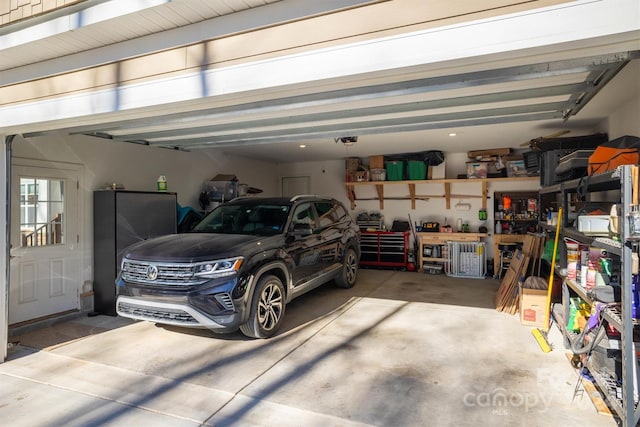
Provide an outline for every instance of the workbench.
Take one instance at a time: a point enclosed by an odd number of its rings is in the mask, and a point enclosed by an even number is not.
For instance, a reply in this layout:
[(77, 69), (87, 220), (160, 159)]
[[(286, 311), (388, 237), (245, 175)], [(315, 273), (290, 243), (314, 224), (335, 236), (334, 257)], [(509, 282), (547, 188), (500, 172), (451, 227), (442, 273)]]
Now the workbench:
[(428, 245), (434, 246), (439, 245), (446, 245), (448, 241), (461, 242), (479, 242), (483, 238), (487, 237), (487, 233), (453, 233), (419, 232), (417, 234), (419, 239), (418, 262), (418, 270), (423, 271), (424, 262), (429, 262), (444, 263), (447, 261), (446, 257), (425, 257), (424, 255), (423, 246)]
[(493, 234), (493, 252), (494, 274), (497, 278), (500, 274), (500, 254), (499, 245), (509, 243), (518, 243), (522, 244), (526, 238), (526, 234)]

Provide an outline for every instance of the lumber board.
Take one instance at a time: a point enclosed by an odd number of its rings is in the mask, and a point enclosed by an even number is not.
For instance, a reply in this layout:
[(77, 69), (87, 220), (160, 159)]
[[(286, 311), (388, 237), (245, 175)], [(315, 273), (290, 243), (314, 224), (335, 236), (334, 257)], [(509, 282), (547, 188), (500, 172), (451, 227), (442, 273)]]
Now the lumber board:
[(538, 235), (530, 234), (525, 237), (521, 250), (516, 250), (501, 283), (496, 296), (496, 310), (502, 312), (512, 314), (516, 314), (519, 310), (520, 302), (519, 287), (518, 285), (521, 279), (533, 274), (536, 264), (540, 262), (540, 257), (544, 239), (544, 235)]
[(529, 256), (523, 254), (518, 251), (515, 252), (514, 257), (499, 287), (496, 299), (496, 307), (497, 311), (505, 312), (511, 314), (517, 313), (519, 308), (519, 290), (518, 285), (523, 271), (526, 271), (529, 264)]
[(504, 148), (498, 148), (492, 149), (478, 150), (468, 151), (467, 154), (469, 159), (474, 159), (480, 157), (490, 157), (488, 156), (494, 157), (506, 155), (511, 155), (512, 149), (508, 147)]

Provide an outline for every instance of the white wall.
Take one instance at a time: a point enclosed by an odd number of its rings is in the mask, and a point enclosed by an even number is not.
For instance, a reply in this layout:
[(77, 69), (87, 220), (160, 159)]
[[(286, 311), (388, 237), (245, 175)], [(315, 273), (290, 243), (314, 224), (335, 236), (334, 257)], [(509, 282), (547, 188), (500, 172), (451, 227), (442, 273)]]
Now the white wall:
[(279, 181), (273, 163), (230, 156), (220, 152), (210, 151), (187, 152), (170, 150), (79, 135), (73, 136), (62, 135), (26, 139), (16, 138), (13, 144), (13, 156), (57, 162), (73, 163), (83, 165), (84, 169), (79, 196), (85, 201), (84, 210), (81, 214), (81, 243), (83, 254), (83, 292), (92, 281), (93, 216), (92, 193), (113, 183), (122, 184), (127, 190), (144, 191), (156, 191), (156, 182), (159, 175), (167, 176), (169, 192), (177, 192), (178, 202), (183, 206), (190, 206), (199, 210), (198, 198), (205, 182), (218, 174), (235, 174), (241, 182), (264, 190), (263, 195), (272, 196), (279, 194), (277, 185)]
[[(380, 212), (384, 215), (386, 227), (391, 227), (394, 219), (408, 219), (411, 215), (411, 220), (420, 224), (427, 221), (436, 221), (443, 225), (447, 223), (455, 227), (458, 218), (470, 224), (471, 231), (477, 231), (482, 222), (478, 220), (478, 212), (481, 207), (481, 199), (473, 198), (451, 199), (451, 208), (447, 210), (445, 201), (443, 184), (431, 184), (427, 182), (416, 186), (416, 195), (435, 195), (427, 201), (416, 201), (416, 209), (412, 210), (410, 200), (384, 200), (384, 210), (380, 211), (378, 200), (357, 200), (355, 210), (350, 211), (355, 218), (360, 212)], [(279, 164), (279, 176), (310, 176), (312, 193), (331, 196), (341, 201), (349, 208), (350, 205), (344, 183), (345, 163), (342, 159), (338, 161), (312, 162), (296, 164)], [(538, 178), (530, 181), (513, 181), (491, 182), (488, 187), (487, 213), (489, 219), (484, 223), (493, 234), (493, 191), (536, 191), (540, 188)], [(466, 173), (467, 153), (446, 153), (446, 178), (454, 178), (460, 173)], [(474, 195), (481, 195), (481, 184), (472, 180), (468, 182), (451, 184), (451, 194)], [(410, 193), (407, 185), (384, 185), (384, 197), (407, 197)], [(356, 186), (356, 198), (377, 198), (375, 186)], [(471, 205), (468, 210), (457, 210), (455, 205), (459, 203)], [(492, 239), (488, 238), (488, 245), (492, 245)]]
[[(482, 222), (477, 219), (478, 211), (481, 207), (481, 199), (474, 198), (452, 199), (450, 209), (446, 210), (445, 199), (438, 197), (433, 197), (426, 201), (416, 201), (416, 209), (412, 210), (409, 200), (385, 200), (383, 213), (386, 225), (390, 227), (394, 219), (407, 219), (409, 215), (414, 222), (434, 221), (455, 226), (458, 218), (469, 223), (472, 231), (476, 231)], [(278, 166), (280, 176), (309, 176), (311, 180), (311, 192), (335, 197), (349, 207), (349, 202), (344, 184), (344, 173), (345, 165), (343, 160), (338, 161), (314, 162), (295, 164), (282, 164)], [(614, 107), (604, 125), (603, 132), (608, 132), (611, 139), (626, 135), (640, 136), (640, 83), (637, 87), (625, 88), (625, 98), (621, 101), (617, 96), (613, 103)], [(488, 219), (486, 223), (490, 233), (494, 232), (493, 191), (539, 191), (539, 180), (534, 179), (530, 181), (512, 181), (490, 182), (488, 189), (490, 197), (487, 201), (487, 208)], [(466, 174), (467, 153), (446, 153), (446, 178), (455, 178), (460, 174)], [(467, 183), (453, 183), (451, 189), (452, 194), (471, 194), (480, 195), (481, 186), (471, 180)], [(361, 212), (380, 212), (378, 200), (358, 200), (355, 210), (351, 211), (354, 217)], [(444, 195), (444, 185), (429, 184), (416, 185), (416, 195)], [(384, 185), (384, 197), (405, 197), (409, 195), (409, 189), (403, 185)], [(357, 186), (356, 191), (357, 198), (378, 198), (374, 186)], [(458, 202), (471, 205), (470, 210), (457, 210), (455, 206)], [(492, 239), (488, 238), (488, 244), (492, 245)]]
[(242, 183), (263, 189), (265, 195), (277, 195), (277, 180), (272, 163), (231, 156), (215, 150), (190, 152), (164, 149), (80, 135), (62, 135), (57, 137), (45, 137), (25, 139), (17, 138), (14, 144), (14, 156), (81, 164), (85, 166), (86, 173), (85, 190), (89, 192), (103, 188), (113, 183), (122, 184), (127, 190), (146, 191), (155, 191), (157, 178), (161, 175), (165, 175), (168, 182), (168, 191), (177, 192), (179, 204), (198, 208), (198, 196), (205, 182), (218, 174), (235, 174)]
[[(330, 161), (279, 164), (277, 173), (279, 182), (283, 177), (310, 177), (310, 193), (318, 195), (331, 196), (346, 202), (346, 193), (344, 185), (345, 173), (345, 165), (343, 160), (332, 160)], [(278, 190), (278, 195), (281, 195), (281, 189), (279, 185)]]
[(8, 330), (8, 290), (9, 284), (7, 280), (7, 272), (9, 267), (7, 262), (9, 257), (8, 250), (8, 236), (6, 224), (8, 224), (7, 211), (8, 211), (7, 202), (9, 195), (6, 187), (6, 182), (9, 177), (7, 175), (7, 146), (5, 136), (0, 133), (0, 175), (3, 183), (0, 187), (0, 198), (3, 202), (0, 211), (0, 223), (5, 224), (4, 231), (0, 237), (0, 246), (3, 255), (0, 261), (0, 300), (0, 363), (4, 362), (7, 356)]
[(621, 104), (617, 109), (612, 112), (609, 118), (609, 136), (611, 140), (625, 135), (640, 136), (640, 96), (631, 99), (625, 103)]

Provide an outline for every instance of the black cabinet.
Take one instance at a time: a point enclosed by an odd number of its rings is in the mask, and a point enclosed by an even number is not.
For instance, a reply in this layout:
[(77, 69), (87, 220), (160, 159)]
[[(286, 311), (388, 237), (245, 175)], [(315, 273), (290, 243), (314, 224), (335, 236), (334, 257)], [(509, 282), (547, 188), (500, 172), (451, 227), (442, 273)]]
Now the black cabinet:
[(94, 192), (93, 214), (94, 240), (94, 281), (93, 285), (94, 293), (94, 310), (102, 314), (115, 315), (116, 286), (115, 282), (125, 248), (134, 243), (154, 237), (175, 233), (177, 229), (177, 198), (175, 193), (147, 192), (108, 190)]

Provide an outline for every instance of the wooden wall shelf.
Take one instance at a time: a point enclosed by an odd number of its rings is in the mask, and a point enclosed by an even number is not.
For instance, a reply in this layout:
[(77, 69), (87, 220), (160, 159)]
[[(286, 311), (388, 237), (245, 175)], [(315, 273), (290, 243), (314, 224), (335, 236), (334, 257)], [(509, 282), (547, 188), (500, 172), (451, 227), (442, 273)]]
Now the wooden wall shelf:
[[(384, 209), (384, 200), (411, 200), (411, 209), (415, 209), (416, 204), (416, 200), (428, 200), (432, 198), (444, 198), (446, 201), (446, 209), (451, 209), (451, 199), (482, 198), (482, 208), (486, 210), (488, 195), (487, 187), (489, 183), (496, 182), (531, 181), (540, 179), (536, 176), (531, 177), (488, 178), (454, 179), (416, 180), (392, 181), (345, 182), (345, 184), (352, 211), (356, 206), (356, 200), (378, 200), (380, 205), (380, 210)], [(451, 184), (479, 184), (482, 191), (478, 194), (456, 194), (451, 192)], [(402, 197), (384, 197), (384, 186), (403, 185), (408, 186), (409, 195)], [(367, 199), (358, 199), (355, 192), (356, 188), (363, 186), (375, 186), (377, 194), (377, 198)], [(416, 185), (441, 185), (443, 189), (443, 193), (433, 194), (416, 194)]]

